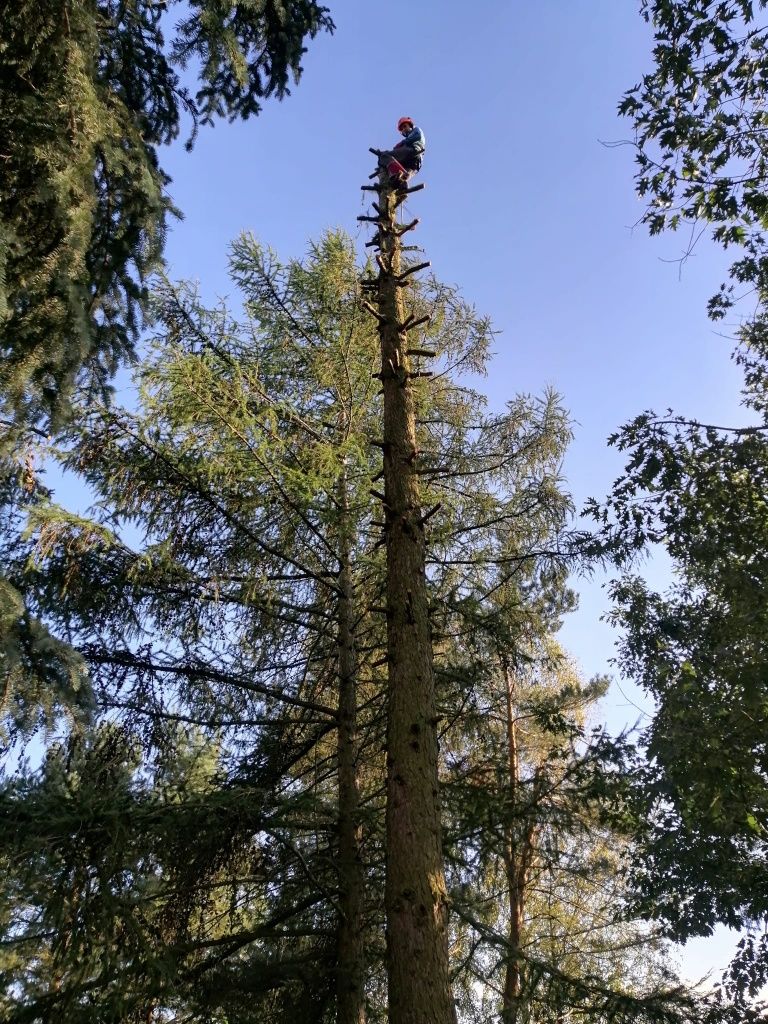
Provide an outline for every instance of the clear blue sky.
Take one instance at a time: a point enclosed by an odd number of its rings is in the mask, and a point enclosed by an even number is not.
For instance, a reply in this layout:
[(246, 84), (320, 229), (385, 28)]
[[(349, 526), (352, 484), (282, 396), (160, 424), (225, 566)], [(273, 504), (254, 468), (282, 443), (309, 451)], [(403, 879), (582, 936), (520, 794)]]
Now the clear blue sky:
[[(602, 147), (601, 142), (627, 138), (630, 127), (615, 116), (618, 98), (649, 67), (651, 41), (635, 0), (475, 0), (392, 0), (385, 4), (353, 0), (328, 0), (338, 31), (310, 42), (303, 78), (288, 101), (268, 104), (259, 119), (203, 130), (192, 155), (177, 146), (162, 157), (174, 180), (170, 190), (186, 217), (172, 231), (167, 252), (172, 275), (199, 278), (205, 296), (227, 295), (226, 244), (245, 228), (286, 256), (297, 255), (327, 227), (341, 227), (365, 241), (355, 219), (363, 210), (360, 188), (372, 167), (368, 147), (394, 143), (396, 118), (409, 113), (426, 132), (428, 149), (422, 173), (427, 189), (413, 198), (410, 209), (422, 219), (417, 239), (441, 279), (460, 284), (463, 294), (502, 331), (486, 389), (496, 407), (519, 391), (538, 391), (550, 384), (560, 391), (576, 422), (576, 437), (564, 470), (577, 503), (605, 494), (622, 464), (604, 441), (618, 425), (649, 406), (731, 423), (739, 417), (737, 375), (729, 359), (729, 346), (706, 319), (705, 303), (722, 278), (725, 260), (721, 251), (703, 243), (681, 271), (672, 262), (684, 249), (684, 237), (648, 238), (642, 228), (631, 229), (643, 210), (633, 191), (631, 150)], [(582, 609), (564, 628), (563, 639), (588, 675), (608, 669), (614, 637), (599, 619), (606, 602), (598, 581), (582, 585)], [(722, 944), (712, 939), (685, 956), (686, 972), (694, 976), (723, 961)], [(606, 712), (613, 725), (638, 717), (617, 690)]]

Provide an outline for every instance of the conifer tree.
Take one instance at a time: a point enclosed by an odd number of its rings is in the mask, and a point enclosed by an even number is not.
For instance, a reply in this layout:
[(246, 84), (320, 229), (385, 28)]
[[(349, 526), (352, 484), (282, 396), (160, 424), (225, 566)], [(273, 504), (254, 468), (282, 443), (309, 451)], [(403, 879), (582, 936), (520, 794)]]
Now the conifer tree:
[[(287, 96), (291, 78), (299, 79), (305, 40), (334, 27), (326, 8), (310, 0), (263, 4), (252, 0), (221, 4), (199, 0), (187, 5), (170, 41), (165, 38), (168, 21), (180, 6), (146, 0), (45, 0), (7, 4), (0, 27), (0, 327), (0, 498), (3, 518), (14, 519), (17, 492), (30, 484), (29, 459), (38, 442), (37, 428), (53, 429), (66, 420), (76, 384), (103, 391), (119, 363), (131, 356), (148, 299), (147, 276), (161, 261), (167, 218), (174, 213), (159, 155), (161, 147), (177, 137), (188, 115), (191, 146), (198, 126), (222, 117), (257, 115), (265, 98)], [(85, 695), (80, 661), (52, 637), (30, 610), (25, 594), (0, 577), (0, 615), (3, 656), (12, 669), (14, 700), (23, 700), (19, 680), (31, 687), (30, 664), (37, 675), (35, 702), (45, 693), (81, 703)], [(197, 82), (185, 70), (188, 65), (200, 65)], [(1, 544), (13, 537), (13, 529), (3, 532)]]
[[(453, 354), (436, 342), (432, 376), (418, 377), (417, 445), (425, 503), (432, 509), (426, 548), (437, 702), (442, 748), (441, 784), (445, 793), (450, 898), (454, 913), (453, 967), (461, 1009), (469, 1020), (478, 1009), (473, 994), (481, 978), (487, 994), (498, 983), (488, 959), (498, 955), (510, 992), (505, 1011), (512, 1020), (514, 1000), (519, 1020), (555, 1020), (558, 1013), (574, 1012), (598, 1020), (698, 1020), (699, 1007), (659, 959), (650, 958), (655, 939), (621, 918), (622, 886), (605, 866), (601, 883), (610, 885), (612, 895), (589, 912), (601, 893), (597, 883), (590, 893), (589, 871), (595, 874), (600, 857), (593, 844), (597, 833), (623, 848), (625, 841), (620, 830), (625, 774), (623, 744), (598, 735), (590, 743), (579, 725), (580, 710), (602, 687), (583, 687), (567, 672), (553, 635), (575, 602), (566, 580), (574, 559), (568, 527), (571, 505), (559, 475), (571, 428), (556, 395), (517, 397), (500, 413), (491, 413), (482, 395), (454, 379)], [(486, 336), (476, 350), (462, 349), (457, 357), (476, 372), (486, 365)], [(583, 911), (568, 918), (551, 907), (576, 895), (578, 883)], [(466, 943), (469, 964), (485, 963), (481, 974), (473, 976), (458, 948)], [(628, 942), (632, 949), (644, 946), (645, 966), (623, 949)], [(510, 904), (493, 917), (501, 898)], [(582, 935), (593, 933), (594, 945)]]
[[(190, 146), (198, 124), (258, 114), (265, 98), (287, 96), (290, 79), (300, 77), (305, 38), (334, 27), (326, 8), (312, 0), (213, 2), (195, 0), (182, 10), (178, 1), (128, 0), (21, 0), (5, 6), (0, 33), (0, 139), (0, 406), (3, 420), (61, 422), (78, 379), (103, 388), (119, 363), (131, 355), (147, 299), (146, 277), (161, 261), (167, 218), (173, 211), (158, 150), (179, 135), (185, 112), (191, 118)], [(164, 38), (169, 16), (182, 15), (169, 42)], [(199, 79), (193, 84), (184, 69), (200, 63)]]
[[(522, 928), (531, 869), (541, 867), (536, 836), (547, 832), (554, 817), (574, 843), (583, 843), (590, 826), (578, 814), (591, 785), (604, 790), (605, 806), (611, 805), (609, 777), (622, 755), (610, 741), (572, 760), (563, 770), (571, 811), (558, 809), (559, 795), (548, 800), (569, 742), (554, 738), (561, 729), (576, 743), (567, 726), (569, 706), (588, 698), (566, 686), (532, 714), (558, 722), (531, 787), (515, 765), (513, 672), (537, 657), (529, 652), (551, 644), (551, 632), (574, 599), (564, 582), (572, 558), (566, 527), (570, 506), (557, 478), (570, 427), (554, 394), (539, 402), (520, 397), (501, 415), (488, 415), (482, 397), (456, 382), (449, 352), (408, 343), (408, 331), (420, 318), (418, 305), (409, 315), (400, 296), (425, 263), (401, 263), (401, 238), (416, 222), (397, 224), (396, 213), (412, 190), (395, 189), (382, 173), (373, 215), (360, 218), (376, 224), (379, 276), (362, 282), (377, 300), (369, 307), (379, 326), (383, 396), (383, 478), (384, 540), (387, 546), (388, 684), (387, 930), (390, 1019), (411, 1022), (447, 1020), (454, 1011), (443, 999), (448, 989), (440, 961), (444, 939), (441, 849), (430, 846), (440, 820), (432, 817), (439, 764), (436, 746), (421, 744), (424, 716), (444, 710), (450, 723), (440, 731), (454, 740), (470, 763), (495, 733), (485, 718), (504, 693), (507, 725), (492, 757), (479, 768), (507, 781), (479, 796), (490, 846), (505, 866), (509, 910), (506, 914), (504, 1020), (553, 1020), (567, 1009), (603, 1021), (696, 1020), (695, 1002), (659, 969), (647, 986), (620, 978), (620, 969), (601, 986), (587, 960), (571, 976), (557, 960), (532, 955), (523, 992)], [(471, 838), (453, 839), (471, 861), (478, 857), (487, 865), (470, 791), (448, 814), (452, 835), (462, 834), (460, 820), (467, 813)], [(484, 368), (488, 334), (476, 349), (464, 348), (460, 354), (474, 370)], [(471, 891), (478, 877), (458, 864), (452, 875), (454, 886)], [(475, 947), (498, 944), (499, 934), (481, 929)], [(422, 627), (416, 595), (423, 584), (428, 614)], [(466, 717), (475, 699), (479, 702), (476, 736)], [(469, 912), (468, 899), (453, 897), (459, 915)], [(431, 888), (433, 912), (419, 917)], [(417, 365), (422, 358), (438, 360), (428, 371)], [(515, 785), (526, 791), (515, 800)]]
[[(303, 912), (320, 901), (331, 921), (337, 905), (331, 893), (359, 891), (360, 863), (348, 844), (359, 842), (354, 776), (342, 812), (345, 856), (327, 860), (336, 845), (331, 773), (322, 768), (309, 805), (303, 795), (311, 761), (333, 759), (324, 737), (342, 721), (339, 739), (347, 779), (356, 744), (354, 679), (340, 663), (350, 652), (341, 630), (352, 616), (349, 590), (339, 586), (338, 538), (346, 534), (338, 496), (345, 472), (360, 489), (360, 459), (370, 455), (356, 422), (372, 384), (361, 310), (356, 305), (357, 274), (346, 242), (331, 238), (316, 250), (314, 266), (274, 267), (272, 258), (244, 238), (235, 249), (232, 266), (247, 295), (248, 319), (241, 335), (223, 311), (204, 312), (194, 297), (169, 287), (159, 299), (158, 315), (164, 326), (156, 362), (144, 367), (144, 413), (93, 409), (73, 434), (72, 467), (79, 466), (110, 507), (109, 525), (96, 527), (52, 507), (39, 512), (34, 537), (47, 571), (36, 594), (42, 606), (48, 599), (90, 665), (102, 710), (119, 717), (148, 753), (147, 771), (163, 749), (173, 750), (176, 724), (187, 722), (223, 739), (231, 761), (223, 780), (231, 792), (247, 793), (247, 786), (288, 787), (295, 771), (296, 812), (306, 824), (290, 826), (291, 799), (279, 799), (281, 824), (271, 827), (268, 857), (276, 864), (269, 905), (280, 910), (279, 873), (317, 880), (312, 898), (296, 896), (289, 882), (286, 899), (299, 928)], [(295, 998), (317, 1002), (316, 1012), (334, 992), (316, 978), (318, 967), (356, 995), (359, 1021), (363, 987), (326, 964), (327, 928), (306, 933), (315, 973), (284, 987), (287, 1016)], [(146, 537), (144, 550), (133, 553), (114, 526), (134, 519)], [(232, 828), (209, 840), (225, 859)], [(343, 714), (338, 713), (335, 680), (344, 676)], [(223, 957), (216, 970), (235, 972), (236, 961)], [(352, 938), (359, 943), (360, 922), (350, 922)], [(335, 866), (348, 870), (344, 880), (334, 878)], [(181, 959), (176, 979), (191, 967)], [(23, 557), (10, 571), (24, 574)], [(196, 999), (207, 975), (200, 969)], [(262, 799), (257, 824), (265, 826)]]
[(622, 825), (619, 794), (631, 781), (626, 773), (624, 744), (599, 733), (584, 731), (583, 713), (606, 689), (602, 679), (583, 687), (554, 640), (529, 628), (504, 654), (487, 657), (485, 678), (478, 671), (473, 694), (467, 702), (464, 728), (456, 728), (450, 748), (447, 791), (453, 828), (450, 859), (462, 953), (461, 992), (468, 1011), (499, 1012), (503, 1024), (545, 1024), (571, 1018), (604, 1022), (701, 1020), (701, 1003), (678, 981), (656, 933), (632, 919), (626, 906), (630, 892), (621, 879), (632, 836)]
[[(333, 902), (353, 894), (348, 879), (334, 876), (345, 867), (359, 876), (354, 777), (340, 808), (339, 835), (347, 835), (347, 854), (337, 857), (336, 814), (329, 815), (335, 778), (334, 757), (325, 737), (338, 726), (340, 768), (351, 778), (349, 751), (355, 751), (354, 704), (337, 714), (338, 686), (355, 660), (367, 691), (369, 731), (379, 716), (383, 619), (379, 613), (382, 552), (364, 528), (373, 453), (369, 446), (374, 332), (357, 296), (357, 271), (347, 243), (329, 237), (306, 267), (296, 262), (281, 268), (274, 256), (244, 238), (233, 249), (233, 272), (245, 296), (245, 322), (239, 327), (224, 310), (205, 311), (193, 294), (168, 286), (159, 297), (157, 312), (162, 328), (157, 355), (142, 371), (144, 412), (93, 409), (73, 431), (68, 468), (81, 472), (109, 511), (106, 522), (95, 525), (50, 506), (36, 511), (33, 541), (46, 572), (30, 576), (26, 552), (19, 550), (7, 569), (67, 631), (91, 667), (101, 708), (122, 720), (148, 751), (172, 747), (175, 724), (186, 722), (222, 734), (230, 751), (253, 749), (252, 758), (283, 765), (284, 782), (296, 795), (304, 825), (285, 824), (293, 857), (282, 854), (275, 878), (305, 863), (314, 895), (330, 921), (340, 909), (342, 926), (350, 910)], [(340, 488), (347, 489), (355, 526), (350, 538), (357, 559), (352, 646), (342, 636), (340, 611), (349, 600), (339, 557), (347, 543)], [(334, 973), (361, 1017), (360, 921), (338, 940), (359, 962)], [(438, 288), (432, 304), (445, 306), (440, 320), (447, 344), (454, 344), (472, 320)], [(121, 535), (132, 520), (146, 536), (142, 550), (132, 551)], [(313, 969), (328, 972), (322, 937), (317, 937)], [(364, 761), (380, 755), (381, 743), (373, 729)], [(252, 775), (252, 770), (229, 768), (230, 787)], [(315, 974), (303, 991), (328, 993)]]
[[(70, 1019), (97, 1020), (112, 1012), (120, 1019), (252, 1022), (386, 1020), (384, 913), (386, 694), (386, 527), (370, 482), (380, 471), (380, 342), (362, 298), (351, 244), (332, 234), (313, 247), (307, 260), (285, 263), (246, 236), (232, 247), (232, 272), (242, 294), (242, 312), (206, 308), (192, 288), (166, 284), (157, 295), (157, 334), (152, 353), (138, 371), (140, 394), (133, 408), (88, 408), (58, 444), (58, 459), (87, 482), (97, 501), (93, 516), (73, 515), (40, 495), (6, 553), (5, 571), (54, 635), (65, 636), (89, 670), (98, 721), (52, 752), (40, 772), (9, 780), (2, 793), (7, 925), (4, 950), (10, 1022), (67, 1009)], [(569, 424), (555, 396), (519, 397), (498, 415), (458, 379), (462, 371), (483, 372), (491, 328), (449, 289), (430, 279), (411, 288), (414, 319), (432, 316), (412, 344), (433, 365), (433, 377), (414, 377), (412, 397), (425, 521), (424, 552), (438, 722), (444, 746), (442, 777), (455, 918), (450, 933), (459, 949), (477, 909), (467, 895), (478, 879), (457, 854), (478, 802), (457, 795), (455, 749), (475, 743), (473, 713), (499, 681), (489, 649), (523, 657), (525, 636), (546, 631), (569, 604), (565, 526), (569, 505), (557, 479)], [(509, 823), (499, 791), (487, 787), (492, 836)], [(456, 966), (462, 1000), (469, 969), (462, 960)], [(559, 721), (556, 700), (543, 715)]]

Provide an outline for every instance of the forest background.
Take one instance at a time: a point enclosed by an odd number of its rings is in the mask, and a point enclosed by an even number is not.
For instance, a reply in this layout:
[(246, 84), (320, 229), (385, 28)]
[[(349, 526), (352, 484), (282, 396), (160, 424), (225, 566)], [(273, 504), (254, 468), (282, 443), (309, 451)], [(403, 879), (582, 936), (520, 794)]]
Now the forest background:
[[(643, 408), (673, 406), (679, 412), (719, 422), (731, 422), (738, 408), (737, 382), (726, 345), (705, 318), (705, 301), (724, 272), (722, 255), (700, 244), (692, 258), (675, 265), (686, 240), (647, 241), (643, 230), (629, 230), (641, 212), (632, 199), (630, 151), (610, 147), (628, 133), (615, 114), (616, 100), (648, 66), (651, 39), (635, 10), (597, 2), (573, 7), (551, 4), (534, 12), (487, 3), (472, 11), (478, 30), (467, 31), (465, 12), (456, 4), (388, 7), (395, 30), (389, 45), (392, 70), (382, 75), (374, 58), (376, 22), (373, 10), (349, 3), (335, 6), (336, 36), (317, 39), (307, 55), (303, 81), (288, 104), (267, 106), (258, 122), (204, 129), (191, 156), (178, 143), (163, 159), (173, 181), (168, 190), (187, 218), (172, 229), (166, 254), (172, 277), (197, 277), (208, 300), (229, 290), (225, 274), (227, 242), (245, 228), (285, 256), (297, 254), (327, 226), (352, 224), (360, 182), (367, 172), (366, 145), (388, 141), (394, 112), (411, 112), (428, 133), (429, 153), (424, 176), (430, 186), (418, 204), (423, 226), (418, 238), (440, 279), (460, 281), (463, 292), (500, 330), (491, 376), (480, 384), (497, 410), (514, 393), (551, 386), (563, 395), (576, 424), (576, 437), (562, 471), (579, 508), (587, 497), (605, 495), (622, 463), (605, 448), (605, 435)], [(614, 634), (598, 621), (607, 606), (599, 580), (581, 584), (582, 610), (568, 620), (561, 638), (588, 677), (609, 665)], [(625, 687), (613, 691), (605, 709), (611, 728), (618, 729), (643, 713), (637, 693)], [(87, 503), (87, 495), (67, 493), (63, 482), (57, 495), (69, 503)], [(664, 581), (666, 567), (657, 560), (649, 569), (652, 582)], [(699, 959), (686, 973), (699, 974), (704, 965)]]
[[(374, 70), (378, 11), (360, 0), (337, 0), (332, 10), (336, 31), (313, 40), (304, 58), (302, 80), (284, 103), (267, 103), (258, 119), (203, 128), (190, 154), (179, 140), (162, 153), (171, 197), (185, 216), (171, 223), (166, 252), (171, 277), (198, 280), (204, 302), (231, 294), (227, 268), (228, 244), (245, 229), (286, 258), (297, 256), (329, 226), (356, 233), (360, 250), (369, 233), (354, 221), (365, 205), (358, 188), (370, 169), (367, 147), (393, 143), (393, 119), (409, 112), (427, 133), (428, 151), (421, 177), (428, 189), (418, 196), (419, 242), (439, 279), (460, 284), (463, 294), (498, 330), (490, 375), (476, 384), (497, 411), (517, 392), (540, 393), (547, 385), (561, 394), (574, 422), (574, 436), (563, 465), (563, 478), (579, 510), (589, 497), (603, 498), (625, 461), (605, 440), (620, 425), (648, 407), (719, 423), (741, 422), (740, 376), (731, 358), (727, 326), (711, 324), (705, 306), (727, 266), (726, 254), (704, 237), (683, 263), (688, 235), (651, 238), (638, 222), (643, 209), (633, 192), (633, 148), (614, 145), (630, 138), (630, 125), (617, 114), (617, 101), (651, 66), (652, 34), (632, 2), (548, 0), (535, 6), (481, 0), (468, 27), (466, 6), (454, 0), (438, 4), (391, 0), (387, 7), (393, 30), (383, 71)], [(565, 618), (559, 638), (586, 678), (608, 672), (615, 680), (597, 715), (614, 732), (647, 720), (650, 701), (631, 680), (618, 678), (614, 664), (616, 630), (603, 619), (611, 605), (604, 585), (614, 572), (574, 580), (580, 606)], [(721, 927), (713, 937), (691, 940), (681, 952), (683, 973), (692, 981), (725, 968), (736, 939)], [(62, 479), (56, 493), (68, 506), (85, 511), (90, 501), (79, 485)], [(670, 574), (661, 550), (642, 569), (651, 586), (664, 587)], [(128, 373), (120, 372), (115, 387), (127, 384)]]

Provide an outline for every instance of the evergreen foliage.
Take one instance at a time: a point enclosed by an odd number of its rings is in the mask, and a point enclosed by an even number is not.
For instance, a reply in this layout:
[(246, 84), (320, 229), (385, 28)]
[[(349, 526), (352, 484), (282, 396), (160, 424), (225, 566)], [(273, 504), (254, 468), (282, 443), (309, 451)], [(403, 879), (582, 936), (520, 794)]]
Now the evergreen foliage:
[[(363, 888), (355, 927), (363, 937), (364, 1013), (371, 1022), (385, 1021), (383, 924), (385, 650), (383, 552), (370, 481), (377, 473), (377, 337), (359, 296), (359, 271), (348, 239), (328, 234), (303, 261), (283, 262), (246, 235), (232, 246), (231, 272), (242, 294), (242, 311), (206, 307), (190, 287), (164, 284), (155, 295), (156, 338), (136, 376), (141, 395), (136, 410), (90, 405), (57, 444), (58, 461), (87, 482), (97, 503), (90, 518), (65, 511), (42, 489), (17, 504), (18, 523), (4, 556), (7, 578), (29, 596), (30, 607), (88, 665), (95, 716), (50, 748), (41, 768), (7, 777), (2, 792), (5, 880), (2, 965), (8, 1021), (76, 1020), (328, 1021), (338, 1012), (344, 893), (353, 875), (339, 854), (344, 813), (354, 815)], [(558, 1007), (593, 1021), (683, 1020), (690, 1004), (660, 970), (635, 973), (633, 951), (644, 937), (599, 901), (594, 877), (609, 856), (618, 751), (603, 739), (583, 748), (579, 709), (595, 695), (567, 676), (551, 634), (574, 601), (567, 587), (569, 503), (558, 478), (570, 425), (555, 396), (519, 396), (497, 415), (456, 375), (484, 367), (491, 331), (453, 291), (431, 280), (414, 291), (416, 309), (433, 313), (423, 343), (438, 351), (436, 380), (417, 389), (426, 499), (439, 507), (430, 518), (429, 581), (435, 648), (457, 980), (464, 1020), (503, 1009), (492, 995), (505, 964), (523, 963), (517, 1021), (548, 1021)], [(353, 733), (359, 801), (347, 810), (341, 768), (340, 570), (345, 557), (351, 570), (355, 659)], [(542, 837), (533, 860), (536, 881), (526, 904), (525, 943), (509, 946), (503, 842), (532, 828)], [(508, 795), (505, 666), (515, 666), (521, 688), (514, 701), (524, 745), (516, 799)], [(602, 921), (597, 940), (577, 939), (591, 913)]]
[(476, 662), (474, 687), (463, 695), (462, 713), (447, 733), (446, 797), (448, 804), (450, 877), (453, 883), (462, 999), (468, 1019), (484, 1019), (497, 1012), (504, 1024), (542, 1024), (564, 1020), (623, 1021), (700, 1021), (702, 1005), (680, 985), (658, 934), (633, 918), (623, 881), (624, 864), (633, 847), (625, 801), (633, 782), (628, 766), (633, 762), (625, 741), (586, 728), (585, 714), (606, 689), (605, 679), (583, 685), (552, 636), (572, 598), (562, 582), (549, 578), (543, 586), (526, 573), (506, 589), (516, 594), (513, 617), (504, 613), (504, 601), (495, 601), (494, 614), (462, 639), (472, 644)]
[[(356, 396), (372, 389), (369, 321), (349, 291), (358, 285), (347, 244), (331, 239), (316, 250), (314, 269), (279, 267), (246, 238), (234, 248), (233, 273), (243, 263), (247, 314), (242, 328), (223, 310), (206, 311), (192, 292), (166, 287), (158, 297), (159, 334), (156, 355), (142, 370), (143, 407), (139, 413), (94, 407), (71, 434), (70, 466), (84, 471), (107, 511), (103, 523), (90, 523), (51, 505), (34, 510), (30, 545), (17, 547), (6, 571), (75, 643), (89, 664), (101, 715), (117, 721), (143, 752), (142, 776), (152, 779), (155, 791), (169, 766), (181, 776), (179, 729), (194, 727), (221, 751), (214, 789), (193, 803), (185, 790), (179, 806), (161, 808), (158, 827), (172, 838), (157, 875), (168, 890), (167, 903), (186, 909), (172, 934), (151, 932), (140, 951), (125, 950), (127, 976), (166, 978), (151, 998), (167, 1009), (183, 1001), (186, 1012), (249, 1020), (256, 1005), (264, 1019), (316, 1019), (333, 995), (333, 956), (336, 926), (334, 748), (327, 738), (336, 725), (334, 608), (336, 604), (335, 487), (340, 468), (371, 457), (355, 418), (367, 412)], [(208, 889), (232, 892), (233, 905), (247, 907), (246, 917), (228, 918), (203, 901)], [(290, 277), (290, 287), (273, 293), (274, 275)], [(60, 913), (57, 930), (80, 927)], [(142, 815), (127, 815), (141, 834)], [(358, 489), (371, 472), (357, 470)], [(126, 533), (138, 539), (135, 551), (125, 541)], [(262, 865), (243, 871), (243, 859)], [(331, 317), (346, 302), (346, 317)], [(82, 1003), (77, 988), (66, 997)], [(147, 991), (132, 995), (136, 1007)]]
[(191, 0), (169, 43), (163, 35), (167, 20), (181, 4), (138, 0), (23, 0), (5, 7), (0, 35), (0, 270), (0, 387), (2, 416), (24, 423), (43, 419), (57, 426), (66, 417), (77, 380), (103, 390), (120, 362), (131, 356), (147, 300), (146, 277), (161, 261), (168, 214), (175, 212), (167, 193), (169, 181), (159, 162), (159, 148), (178, 136), (184, 111), (192, 117), (193, 129), (216, 118), (255, 115), (266, 97), (283, 98), (300, 74), (305, 39), (334, 27), (326, 8), (311, 0), (243, 0), (221, 3)]
[(52, 729), (62, 714), (74, 721), (81, 721), (91, 708), (92, 698), (86, 664), (70, 645), (52, 632), (39, 616), (30, 611), (19, 590), (5, 574), (5, 568), (18, 559), (22, 534), (30, 515), (50, 500), (50, 494), (40, 481), (34, 462), (39, 453), (31, 443), (15, 456), (0, 457), (0, 600), (0, 678), (2, 682), (2, 697), (0, 701), (0, 738), (5, 746), (28, 737), (39, 728)]

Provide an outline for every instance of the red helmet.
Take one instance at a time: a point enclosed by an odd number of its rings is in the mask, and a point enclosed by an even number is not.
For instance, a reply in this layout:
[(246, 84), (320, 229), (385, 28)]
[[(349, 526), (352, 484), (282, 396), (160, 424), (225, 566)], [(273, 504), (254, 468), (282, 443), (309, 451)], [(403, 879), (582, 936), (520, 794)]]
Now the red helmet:
[(414, 126), (414, 122), (412, 118), (407, 116), (404, 116), (399, 119), (397, 126), (397, 130), (401, 131), (405, 125), (409, 125), (412, 127)]

